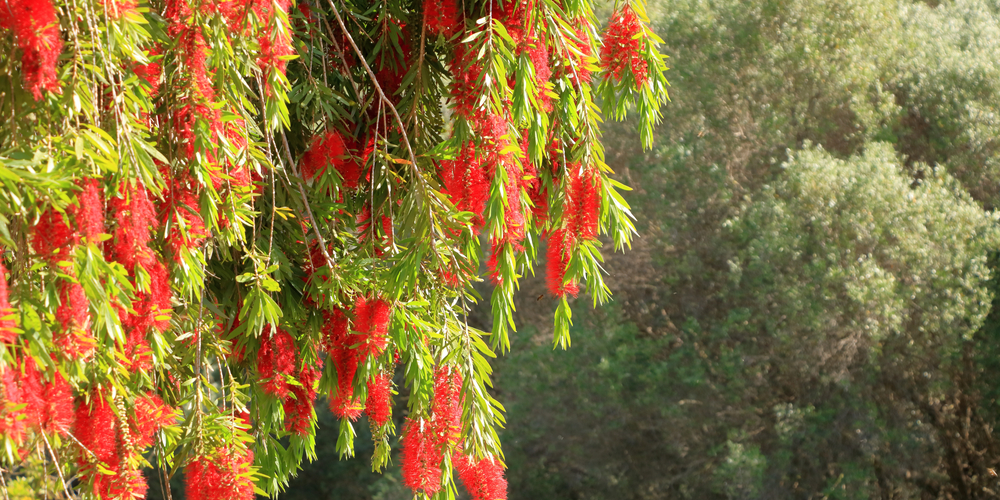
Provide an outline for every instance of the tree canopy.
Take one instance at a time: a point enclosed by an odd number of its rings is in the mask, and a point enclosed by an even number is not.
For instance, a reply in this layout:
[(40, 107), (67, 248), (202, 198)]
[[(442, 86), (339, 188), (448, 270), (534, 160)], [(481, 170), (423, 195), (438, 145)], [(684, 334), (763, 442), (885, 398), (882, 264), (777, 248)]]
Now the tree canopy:
[[(505, 408), (490, 394), (491, 358), (509, 349), (518, 279), (545, 261), (549, 291), (558, 298), (553, 342), (568, 347), (571, 310), (567, 299), (583, 290), (598, 304), (610, 297), (602, 278), (602, 240), (624, 249), (635, 231), (622, 184), (610, 177), (600, 140), (603, 116), (619, 119), (634, 111), (640, 141), (649, 148), (667, 93), (666, 68), (641, 1), (618, 2), (605, 29), (587, 0), (381, 2), (256, 0), (1, 0), (0, 9), (0, 409), (3, 479), (27, 478), (48, 494), (112, 499), (144, 497), (148, 471), (163, 485), (183, 473), (186, 499), (232, 499), (279, 492), (305, 459), (315, 458), (316, 398), (324, 394), (339, 422), (336, 451), (352, 456), (359, 416), (365, 413), (373, 440), (372, 469), (387, 467), (395, 435), (401, 435), (403, 481), (420, 497), (453, 498), (458, 477), (475, 499), (507, 497), (498, 432)], [(470, 327), (466, 316), (480, 297), (473, 283), (491, 281), (492, 332)], [(403, 427), (396, 430), (392, 412), (405, 414)]]

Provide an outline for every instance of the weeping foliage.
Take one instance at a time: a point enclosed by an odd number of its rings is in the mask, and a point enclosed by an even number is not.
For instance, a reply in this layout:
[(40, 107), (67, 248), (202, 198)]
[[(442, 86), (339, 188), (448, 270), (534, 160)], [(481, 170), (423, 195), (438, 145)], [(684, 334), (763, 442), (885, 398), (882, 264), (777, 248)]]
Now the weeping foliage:
[[(569, 345), (570, 307), (566, 296), (584, 288), (598, 304), (610, 298), (601, 276), (601, 236), (623, 250), (635, 231), (621, 184), (611, 178), (600, 141), (601, 106), (618, 119), (634, 108), (647, 147), (667, 96), (664, 63), (641, 2), (621, 3), (606, 33), (612, 50), (603, 49), (598, 19), (587, 1), (394, 2), (253, 0), (0, 0), (0, 408), (0, 460), (5, 470), (31, 475), (28, 458), (49, 462), (86, 497), (141, 498), (148, 489), (143, 474), (158, 474), (162, 483), (183, 472), (188, 498), (242, 498), (281, 491), (304, 459), (315, 458), (316, 398), (325, 396), (340, 421), (337, 451), (353, 456), (356, 421), (365, 411), (374, 441), (373, 470), (386, 468), (397, 433), (391, 412), (408, 414), (402, 443), (421, 443), (420, 460), (403, 464), (415, 491), (454, 496), (459, 475), (476, 498), (505, 496), (502, 449), (496, 431), (504, 423), (503, 406), (490, 395), (490, 358), (508, 349), (518, 278), (533, 271), (545, 243), (558, 250), (548, 269), (558, 299), (554, 343)], [(471, 329), (466, 321), (484, 258), (493, 284), (493, 332)]]

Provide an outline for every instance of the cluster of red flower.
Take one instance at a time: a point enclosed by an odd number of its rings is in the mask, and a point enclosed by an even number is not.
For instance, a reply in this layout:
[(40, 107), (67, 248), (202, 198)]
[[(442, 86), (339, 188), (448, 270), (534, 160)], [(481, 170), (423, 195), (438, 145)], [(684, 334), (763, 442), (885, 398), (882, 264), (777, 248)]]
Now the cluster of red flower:
[(648, 80), (648, 64), (641, 53), (643, 42), (641, 38), (642, 25), (635, 11), (626, 3), (622, 8), (613, 14), (609, 25), (605, 33), (601, 56), (602, 68), (613, 76), (616, 80), (621, 81), (626, 67), (631, 71), (637, 88), (641, 88)]
[(562, 297), (568, 294), (575, 296), (580, 289), (575, 281), (565, 282), (565, 275), (574, 246), (581, 241), (597, 239), (601, 198), (601, 176), (592, 168), (583, 168), (580, 163), (572, 163), (566, 166), (568, 178), (564, 180), (565, 185), (563, 211), (563, 227), (550, 232), (547, 239), (547, 281), (550, 292), (555, 296)]
[[(355, 299), (353, 311), (353, 329), (355, 333), (351, 333), (351, 323), (347, 314), (339, 309), (332, 312), (324, 312), (325, 322), (323, 327), (324, 341), (324, 349), (336, 368), (338, 384), (335, 395), (330, 395), (330, 410), (340, 418), (357, 419), (365, 406), (355, 397), (353, 384), (359, 363), (370, 357), (376, 358), (384, 352), (388, 345), (388, 328), (391, 312), (389, 303), (379, 298), (369, 299), (360, 296)], [(390, 400), (388, 375), (376, 375), (376, 379), (381, 376), (387, 377), (386, 381), (368, 380), (369, 393), (366, 404), (376, 406), (368, 411), (373, 421), (385, 423), (392, 406), (385, 404)], [(378, 389), (376, 393), (372, 394), (371, 389)]]
[(133, 369), (150, 369), (152, 361), (148, 338), (153, 329), (161, 333), (169, 328), (169, 315), (172, 310), (169, 274), (166, 267), (149, 245), (152, 238), (152, 232), (157, 226), (154, 207), (146, 189), (142, 185), (122, 186), (122, 193), (109, 201), (109, 210), (114, 213), (117, 226), (114, 232), (109, 256), (124, 266), (133, 280), (137, 280), (138, 276), (136, 267), (140, 266), (150, 277), (148, 291), (138, 288), (130, 312), (123, 307), (119, 309), (126, 336), (125, 355)]
[[(82, 474), (92, 479), (93, 494), (100, 498), (120, 499), (145, 496), (147, 485), (139, 467), (143, 450), (153, 443), (153, 436), (162, 426), (174, 424), (176, 417), (175, 411), (154, 394), (148, 393), (138, 398), (133, 402), (131, 415), (125, 416), (125, 403), (116, 397), (111, 403), (100, 390), (92, 390), (88, 399), (80, 402), (75, 413), (74, 433), (82, 448), (77, 461)], [(101, 472), (101, 468), (112, 473)]]
[(424, 0), (423, 6), (424, 14), (424, 20), (428, 32), (435, 35), (441, 34), (448, 38), (450, 38), (460, 31), (463, 24), (463, 17), (458, 8), (456, 0)]
[(342, 180), (342, 186), (349, 190), (357, 189), (362, 173), (362, 166), (352, 154), (357, 148), (353, 138), (346, 138), (338, 131), (332, 130), (314, 137), (309, 149), (304, 154), (301, 160), (301, 169), (304, 179), (309, 180), (324, 174), (331, 164), (339, 174)]
[(466, 455), (458, 448), (452, 457), (452, 463), (463, 484), (469, 492), (473, 500), (495, 500), (507, 498), (507, 482), (504, 477), (503, 466), (494, 456), (481, 459)]
[(460, 444), (462, 427), (461, 422), (463, 408), (461, 392), (463, 380), (459, 372), (450, 366), (441, 366), (436, 370), (433, 401), (429, 418), (411, 417), (405, 422), (402, 439), (402, 470), (404, 483), (416, 493), (422, 492), (429, 496), (436, 494), (442, 486), (442, 464), (445, 456), (449, 453), (461, 480), (475, 500), (493, 500), (506, 499), (506, 482), (503, 476), (503, 465), (492, 457), (479, 460), (465, 455)]
[(250, 449), (241, 450), (228, 445), (215, 450), (214, 455), (203, 455), (190, 462), (185, 469), (185, 491), (187, 500), (249, 500), (255, 497), (252, 478), (250, 476), (251, 467), (254, 461), (254, 454)]
[(31, 357), (25, 357), (16, 367), (8, 367), (0, 378), (0, 402), (4, 403), (0, 408), (0, 435), (5, 435), (17, 442), (22, 442), (26, 431), (33, 430), (65, 436), (73, 426), (73, 400), (71, 387), (58, 371), (54, 371), (51, 382), (43, 382), (42, 375)]
[(42, 89), (55, 93), (61, 93), (56, 67), (63, 43), (59, 33), (59, 20), (52, 0), (7, 0), (0, 7), (0, 29), (11, 29), (21, 53), (22, 72), (25, 85), (37, 101), (42, 98)]

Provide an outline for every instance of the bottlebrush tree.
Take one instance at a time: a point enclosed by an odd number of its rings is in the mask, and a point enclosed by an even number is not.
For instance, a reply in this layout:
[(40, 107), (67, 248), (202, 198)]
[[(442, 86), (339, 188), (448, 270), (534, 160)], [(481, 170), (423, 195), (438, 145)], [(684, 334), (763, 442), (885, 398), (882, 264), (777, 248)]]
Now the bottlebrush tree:
[[(0, 0), (0, 432), (4, 484), (32, 471), (60, 480), (53, 491), (107, 499), (144, 497), (147, 474), (182, 475), (189, 499), (232, 499), (279, 492), (304, 458), (314, 458), (315, 404), (320, 395), (340, 419), (338, 450), (352, 456), (355, 425), (364, 413), (376, 444), (371, 466), (379, 471), (389, 464), (391, 447), (400, 442), (403, 479), (418, 496), (454, 497), (457, 477), (477, 500), (506, 496), (498, 429), (504, 408), (490, 396), (490, 357), (507, 350), (517, 279), (544, 261), (551, 291), (562, 299), (555, 313), (554, 342), (567, 347), (570, 309), (567, 299), (584, 287), (597, 304), (610, 296), (601, 279), (601, 235), (621, 250), (634, 232), (621, 184), (610, 178), (599, 140), (602, 111), (618, 119), (634, 108), (646, 147), (667, 95), (664, 62), (640, 2), (620, 3), (603, 31), (588, 0), (371, 2), (346, 0), (165, 0)], [(493, 332), (468, 327), (466, 316), (481, 278), (492, 281)], [(394, 428), (393, 411), (406, 415), (402, 430)]]

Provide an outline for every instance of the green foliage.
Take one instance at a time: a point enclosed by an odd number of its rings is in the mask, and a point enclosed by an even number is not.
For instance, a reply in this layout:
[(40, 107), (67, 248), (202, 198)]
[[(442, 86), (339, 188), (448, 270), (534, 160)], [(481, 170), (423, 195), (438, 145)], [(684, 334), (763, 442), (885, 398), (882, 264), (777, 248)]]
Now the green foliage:
[(751, 310), (753, 318), (745, 323), (746, 331), (775, 337), (780, 343), (771, 354), (779, 357), (786, 369), (800, 370), (804, 376), (837, 376), (859, 357), (877, 353), (882, 342), (890, 337), (905, 337), (924, 356), (927, 349), (945, 357), (980, 326), (988, 310), (990, 294), (983, 284), (990, 277), (986, 253), (1000, 242), (994, 218), (982, 211), (954, 181), (940, 170), (911, 187), (890, 145), (872, 144), (863, 156), (843, 161), (815, 149), (796, 153), (784, 167), (787, 173), (773, 184), (764, 186), (733, 220), (726, 222), (738, 249), (731, 263), (731, 282), (720, 299)]

